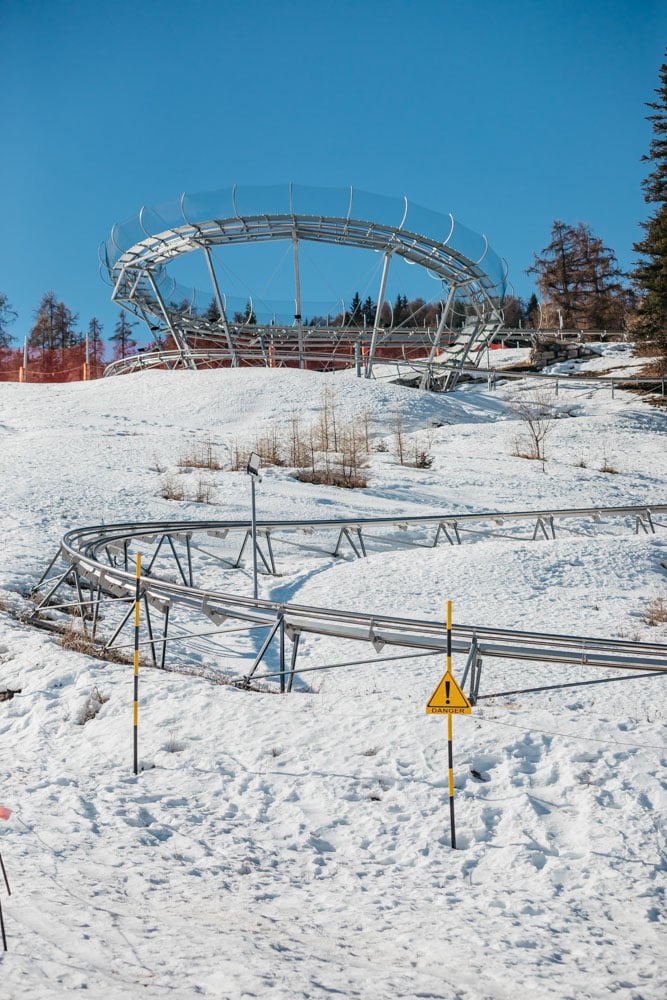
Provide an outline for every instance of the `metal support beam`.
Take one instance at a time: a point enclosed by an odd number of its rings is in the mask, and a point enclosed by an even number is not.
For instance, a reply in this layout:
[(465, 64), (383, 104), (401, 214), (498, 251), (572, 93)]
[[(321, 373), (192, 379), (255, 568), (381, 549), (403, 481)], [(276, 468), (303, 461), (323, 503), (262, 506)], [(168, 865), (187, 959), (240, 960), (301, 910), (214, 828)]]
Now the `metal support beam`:
[(216, 304), (232, 361), (232, 367), (238, 367), (238, 358), (234, 346), (226, 314), (224, 303), (221, 295), (210, 252), (209, 246), (204, 243), (201, 244), (205, 256), (211, 282), (213, 287)]
[(437, 354), (442, 334), (445, 329), (456, 291), (457, 287), (454, 283), (450, 289), (447, 299), (444, 305), (429, 356), (427, 360), (427, 366), (422, 377), (420, 384), (420, 389), (426, 389), (430, 386), (432, 379), (432, 364)]
[(145, 273), (160, 307), (165, 322), (188, 368), (192, 369), (196, 369), (196, 365), (190, 355), (190, 349), (187, 338), (183, 337), (173, 324), (160, 292), (153, 276), (150, 270), (146, 270)]
[(391, 257), (391, 252), (385, 252), (384, 258), (383, 267), (373, 328), (369, 352), (366, 364), (365, 375), (367, 379), (372, 377), (372, 369), (379, 331), (381, 326), (381, 313), (385, 295), (388, 271)]

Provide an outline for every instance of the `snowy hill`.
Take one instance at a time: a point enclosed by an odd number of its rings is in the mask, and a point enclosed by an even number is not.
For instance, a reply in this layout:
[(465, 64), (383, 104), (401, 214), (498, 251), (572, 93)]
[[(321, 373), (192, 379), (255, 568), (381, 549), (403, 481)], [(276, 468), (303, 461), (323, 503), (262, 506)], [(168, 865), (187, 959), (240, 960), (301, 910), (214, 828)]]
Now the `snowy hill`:
[[(13, 812), (0, 826), (0, 847), (11, 884), (11, 899), (0, 889), (9, 949), (1, 958), (1, 995), (12, 1000), (47, 1000), (78, 989), (97, 1000), (172, 997), (364, 998), (603, 998), (661, 1000), (667, 989), (664, 961), (665, 680), (654, 676), (561, 688), (551, 686), (607, 678), (582, 667), (499, 661), (484, 665), (481, 700), (470, 717), (454, 719), (458, 851), (449, 847), (446, 724), (425, 714), (425, 704), (445, 669), (439, 659), (417, 657), (316, 674), (289, 696), (244, 691), (177, 672), (141, 670), (140, 744), (143, 772), (132, 774), (132, 668), (63, 649), (55, 637), (19, 623), (29, 604), (24, 595), (45, 569), (66, 529), (86, 524), (132, 520), (249, 517), (249, 477), (228, 467), (234, 452), (247, 452), (268, 428), (289, 434), (290, 420), (317, 421), (324, 391), (333, 392), (340, 419), (368, 422), (372, 443), (366, 490), (346, 490), (297, 482), (287, 467), (267, 467), (258, 494), (259, 517), (344, 517), (666, 503), (667, 416), (635, 395), (583, 387), (560, 389), (545, 464), (514, 456), (523, 428), (512, 403), (526, 387), (465, 388), (446, 397), (340, 375), (260, 369), (142, 374), (61, 386), (0, 384), (0, 455), (3, 543), (0, 580), (0, 689), (18, 692), (0, 704), (1, 804)], [(302, 571), (292, 598), (305, 603), (443, 620), (448, 597), (456, 622), (667, 643), (667, 624), (645, 622), (648, 604), (667, 594), (667, 527), (651, 535), (612, 531), (531, 542), (492, 538), (417, 552), (396, 550)], [(205, 471), (212, 504), (193, 502), (200, 472), (182, 457), (204, 441), (217, 451), (225, 468)], [(434, 460), (429, 469), (400, 466), (395, 455), (396, 413), (408, 442), (418, 442)], [(337, 641), (317, 638), (299, 655), (302, 666), (336, 661)], [(583, 370), (628, 365), (628, 357), (613, 349)], [(164, 499), (165, 476), (181, 484), (186, 500)], [(270, 598), (281, 582), (262, 575), (261, 594)], [(239, 592), (252, 592), (247, 566), (238, 572)]]

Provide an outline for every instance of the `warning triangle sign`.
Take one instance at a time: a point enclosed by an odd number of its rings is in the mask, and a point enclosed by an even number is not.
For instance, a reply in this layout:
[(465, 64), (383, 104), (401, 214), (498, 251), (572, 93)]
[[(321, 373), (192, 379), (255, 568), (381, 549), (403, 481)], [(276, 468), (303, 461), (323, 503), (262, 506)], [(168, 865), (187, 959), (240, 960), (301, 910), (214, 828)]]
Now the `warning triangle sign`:
[(471, 704), (449, 671), (447, 671), (433, 693), (426, 707), (426, 714), (471, 714)]

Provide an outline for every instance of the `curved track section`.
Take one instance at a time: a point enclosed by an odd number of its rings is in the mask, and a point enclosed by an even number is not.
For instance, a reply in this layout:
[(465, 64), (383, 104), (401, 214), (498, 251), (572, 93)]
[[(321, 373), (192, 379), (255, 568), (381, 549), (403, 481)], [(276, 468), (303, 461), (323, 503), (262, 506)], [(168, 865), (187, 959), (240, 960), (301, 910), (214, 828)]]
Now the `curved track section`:
[[(474, 348), (490, 341), (501, 326), (507, 267), (483, 237), (446, 216), (401, 199), (383, 197), (356, 190), (341, 191), (291, 186), (259, 188), (234, 188), (205, 195), (183, 195), (179, 200), (156, 209), (142, 208), (135, 218), (114, 227), (99, 256), (113, 289), (112, 299), (146, 321), (161, 350), (165, 340), (171, 341), (183, 366), (197, 367), (197, 348), (220, 349), (225, 364), (271, 364), (319, 365), (316, 355), (326, 353), (330, 365), (351, 364), (355, 351), (369, 378), (377, 357), (432, 357), (444, 345), (463, 364)], [(367, 328), (360, 316), (346, 318), (344, 301), (333, 298), (333, 314), (342, 312), (338, 327), (308, 312), (308, 303), (303, 291), (298, 249), (302, 243), (326, 244), (383, 255), (375, 312)], [(294, 307), (262, 300), (237, 302), (228, 297), (213, 254), (238, 245), (283, 242), (292, 252), (294, 272)], [(423, 270), (440, 285), (431, 302), (437, 306), (437, 320), (432, 328), (425, 328), (420, 314), (395, 319), (386, 294), (390, 263), (398, 258)], [(210, 286), (208, 293), (182, 286), (173, 274), (175, 260), (189, 254), (202, 254)]]
[[(335, 665), (343, 666), (396, 658), (379, 655), (385, 647), (397, 647), (399, 658), (440, 653), (446, 648), (443, 623), (302, 605), (285, 600), (259, 600), (237, 593), (245, 554), (252, 553), (252, 526), (245, 520), (192, 522), (172, 521), (90, 526), (69, 532), (36, 589), (33, 621), (61, 631), (65, 615), (78, 615), (84, 632), (107, 650), (128, 645), (126, 633), (136, 597), (135, 554), (142, 553), (140, 595), (145, 611), (143, 647), (155, 666), (166, 666), (168, 649), (208, 642), (208, 655), (219, 664), (228, 654), (244, 666), (226, 675), (233, 682), (246, 684), (252, 679), (277, 679), (281, 691), (291, 689), (296, 674), (299, 643), (304, 635), (325, 636), (361, 643), (374, 650), (374, 658)], [(276, 575), (278, 563), (284, 573), (297, 550), (300, 562), (360, 558), (388, 548), (411, 547), (416, 552), (440, 544), (461, 545), (470, 540), (501, 537), (518, 541), (546, 541), (566, 532), (630, 531), (650, 535), (667, 528), (667, 505), (525, 511), (352, 520), (258, 521), (255, 540), (258, 561), (267, 575)], [(469, 677), (471, 698), (477, 697), (483, 657), (667, 673), (667, 646), (582, 636), (554, 635), (475, 626), (453, 626), (453, 650), (468, 656), (463, 681)]]

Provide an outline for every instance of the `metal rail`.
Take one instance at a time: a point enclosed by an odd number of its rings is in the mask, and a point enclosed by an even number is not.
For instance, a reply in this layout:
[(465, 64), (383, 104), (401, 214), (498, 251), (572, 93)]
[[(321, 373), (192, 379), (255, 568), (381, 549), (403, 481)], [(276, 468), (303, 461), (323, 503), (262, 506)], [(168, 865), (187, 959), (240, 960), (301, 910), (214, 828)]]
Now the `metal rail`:
[[(375, 353), (374, 366), (379, 369), (395, 369), (397, 376), (413, 376), (424, 386), (445, 385), (448, 377), (454, 374), (478, 380), (485, 380), (492, 390), (499, 382), (528, 380), (552, 385), (556, 391), (571, 386), (586, 386), (593, 389), (606, 388), (612, 391), (644, 387), (652, 387), (664, 397), (667, 387), (667, 376), (599, 375), (582, 372), (552, 373), (489, 367), (448, 362), (441, 357), (434, 360), (421, 357), (410, 357), (411, 352), (421, 350), (414, 341), (387, 340)], [(112, 362), (104, 368), (105, 377), (158, 368), (178, 369), (186, 366), (181, 351), (145, 352)], [(307, 333), (302, 358), (305, 365), (323, 371), (350, 369), (355, 367), (353, 347), (362, 340), (362, 335), (357, 339), (351, 338), (349, 344), (343, 347), (332, 340), (330, 351), (308, 348)], [(192, 348), (189, 355), (198, 368), (230, 366), (230, 356), (227, 351)], [(257, 347), (237, 348), (236, 363), (251, 366), (268, 366), (268, 355)], [(299, 357), (296, 346), (291, 350), (277, 349), (270, 354), (270, 367), (299, 367)], [(401, 357), (383, 356), (383, 351), (400, 351)]]
[[(135, 600), (134, 552), (142, 551), (144, 569), (141, 594), (146, 610), (150, 651), (156, 666), (158, 651), (164, 666), (167, 645), (179, 637), (167, 635), (170, 612), (181, 609), (187, 620), (198, 619), (215, 626), (211, 634), (223, 635), (222, 625), (228, 619), (250, 628), (265, 627), (267, 635), (246, 678), (279, 677), (282, 691), (292, 687), (300, 638), (305, 635), (328, 636), (372, 645), (377, 655), (385, 645), (406, 650), (406, 655), (443, 650), (447, 644), (442, 622), (317, 607), (248, 597), (221, 586), (194, 586), (194, 576), (202, 570), (196, 560), (213, 559), (231, 575), (239, 565), (251, 530), (248, 520), (209, 520), (196, 522), (168, 521), (96, 525), (72, 530), (63, 537), (59, 550), (36, 588), (40, 596), (31, 620), (53, 619), (63, 602), (54, 607), (55, 592), (68, 586), (74, 597), (64, 604), (78, 609), (83, 631), (92, 617), (91, 632), (94, 639), (100, 602), (110, 600), (130, 608), (105, 646), (113, 647), (127, 622)], [(667, 513), (667, 505), (480, 512), (475, 514), (434, 514), (395, 518), (265, 520), (257, 523), (260, 551), (267, 573), (275, 573), (275, 550), (284, 536), (323, 533), (329, 545), (337, 538), (335, 549), (306, 546), (309, 557), (338, 557), (346, 541), (348, 553), (362, 559), (378, 542), (383, 546), (405, 544), (407, 534), (417, 535), (416, 547), (436, 546), (442, 537), (455, 546), (468, 537), (489, 535), (525, 540), (554, 539), (566, 522), (587, 522), (592, 531), (606, 521), (649, 534), (667, 527), (660, 519)], [(595, 637), (548, 634), (474, 626), (454, 626), (453, 651), (467, 654), (472, 696), (477, 694), (482, 658), (490, 657), (546, 663), (573, 663), (588, 667), (667, 672), (667, 647), (663, 644), (639, 643)], [(279, 643), (279, 669), (260, 675), (258, 671), (273, 642)], [(163, 636), (154, 634), (149, 608), (164, 616)], [(230, 558), (208, 551), (216, 541), (233, 549)], [(532, 534), (512, 535), (513, 527), (527, 523), (533, 527)], [(293, 643), (289, 667), (285, 652), (285, 638)], [(165, 576), (176, 567), (180, 583)], [(92, 601), (84, 599), (83, 588), (96, 596)], [(241, 535), (243, 539), (238, 557), (233, 559)]]

